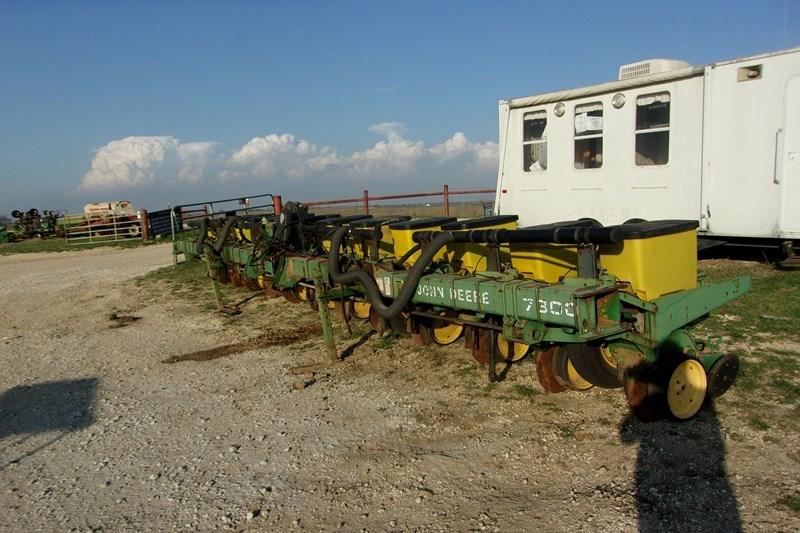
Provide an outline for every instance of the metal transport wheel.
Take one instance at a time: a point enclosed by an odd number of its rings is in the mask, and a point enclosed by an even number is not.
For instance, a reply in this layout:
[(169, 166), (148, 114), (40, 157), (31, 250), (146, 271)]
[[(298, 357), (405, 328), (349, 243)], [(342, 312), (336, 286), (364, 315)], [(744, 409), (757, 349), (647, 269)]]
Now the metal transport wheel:
[(591, 389), (594, 385), (583, 377), (575, 368), (570, 359), (570, 353), (575, 350), (576, 345), (569, 344), (557, 347), (553, 356), (553, 373), (557, 381), (565, 388), (580, 391), (585, 391)]
[(563, 392), (567, 389), (557, 381), (553, 367), (554, 357), (557, 347), (552, 347), (546, 350), (538, 352), (536, 363), (536, 372), (538, 381), (547, 392), (556, 393)]
[(671, 415), (678, 419), (685, 420), (695, 416), (703, 406), (708, 388), (708, 379), (703, 365), (695, 359), (685, 359), (677, 365), (670, 375), (667, 387), (667, 404)]
[(507, 361), (516, 362), (521, 360), (528, 354), (530, 346), (526, 344), (508, 340), (499, 332), (496, 337), (496, 341), (498, 352), (502, 359)]
[(594, 346), (586, 344), (576, 344), (569, 352), (569, 358), (577, 373), (590, 383), (601, 388), (620, 388), (623, 384), (620, 379), (618, 371), (618, 364), (607, 347)]

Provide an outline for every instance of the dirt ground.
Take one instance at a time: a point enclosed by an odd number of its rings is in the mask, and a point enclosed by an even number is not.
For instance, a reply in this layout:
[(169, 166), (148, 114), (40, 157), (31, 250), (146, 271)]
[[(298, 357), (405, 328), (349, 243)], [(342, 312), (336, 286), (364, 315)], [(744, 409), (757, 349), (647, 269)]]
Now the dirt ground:
[(537, 382), (531, 361), (513, 367), (506, 381), (489, 387), (482, 370), (460, 346), (416, 348), (408, 339), (368, 339), (363, 325), (350, 334), (337, 324), (340, 349), (350, 348), (351, 361), (303, 380), (288, 369), (324, 358), (318, 321), (308, 308), (281, 300), (254, 299), (243, 306), (244, 314), (228, 318), (159, 286), (144, 287), (133, 278), (172, 262), (168, 244), (121, 250), (101, 249), (71, 253), (0, 256), (0, 531), (305, 531), (800, 531), (800, 451), (797, 424), (775, 425), (766, 431), (752, 427), (735, 388), (691, 422), (644, 424), (630, 418), (620, 390), (593, 390), (586, 393), (545, 394)]

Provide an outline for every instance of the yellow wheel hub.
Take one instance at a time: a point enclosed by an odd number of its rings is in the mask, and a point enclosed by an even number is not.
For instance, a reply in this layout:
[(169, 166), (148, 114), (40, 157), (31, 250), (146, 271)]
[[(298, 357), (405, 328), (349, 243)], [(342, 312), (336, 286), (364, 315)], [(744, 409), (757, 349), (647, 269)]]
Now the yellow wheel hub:
[(521, 360), (528, 353), (529, 345), (512, 341), (509, 342), (502, 334), (498, 333), (496, 341), (499, 355), (507, 361), (515, 362)]
[(568, 358), (566, 368), (567, 374), (567, 378), (569, 382), (576, 390), (580, 391), (584, 391), (592, 388), (593, 384), (588, 381), (581, 376), (575, 368), (570, 360)]
[(611, 353), (611, 349), (607, 346), (603, 346), (600, 348), (600, 352), (604, 360), (609, 367), (614, 368), (618, 368), (618, 362)]
[(359, 301), (354, 301), (352, 305), (352, 313), (354, 317), (358, 319), (365, 320), (369, 318), (369, 313), (371, 308), (371, 304), (367, 302)]
[(698, 413), (703, 404), (707, 390), (707, 376), (701, 363), (693, 359), (687, 359), (679, 364), (677, 368), (672, 372), (667, 389), (667, 397), (670, 413), (678, 419), (688, 419)]
[(443, 321), (437, 321), (434, 325), (431, 332), (433, 340), (438, 344), (443, 345), (447, 345), (457, 341), (463, 332), (464, 328), (463, 325), (459, 324), (448, 323)]
[(303, 286), (297, 286), (295, 290), (295, 293), (298, 298), (299, 299), (304, 302), (309, 300), (309, 292), (307, 287)]

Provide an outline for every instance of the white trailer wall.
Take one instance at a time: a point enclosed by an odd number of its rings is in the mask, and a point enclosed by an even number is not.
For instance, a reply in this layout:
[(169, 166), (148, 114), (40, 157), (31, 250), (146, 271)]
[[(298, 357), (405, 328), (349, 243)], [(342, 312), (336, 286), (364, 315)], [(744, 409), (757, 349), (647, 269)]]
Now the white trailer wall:
[[(498, 212), (520, 214), (520, 225), (529, 225), (583, 217), (596, 218), (605, 225), (621, 223), (631, 218), (698, 218), (700, 209), (700, 177), (702, 130), (702, 76), (693, 78), (624, 90), (625, 104), (619, 109), (614, 108), (611, 101), (616, 92), (566, 101), (564, 116), (556, 117), (554, 110), (556, 103), (509, 110), (508, 141), (501, 153), (501, 175), (498, 181)], [(637, 166), (635, 159), (635, 137), (637, 97), (665, 93), (670, 97), (669, 160), (665, 165)], [(575, 169), (575, 106), (602, 103), (603, 115), (603, 147), (601, 168)], [(547, 170), (523, 171), (523, 116), (539, 109), (547, 112)], [(503, 114), (501, 110), (501, 139), (505, 137)]]
[[(751, 61), (718, 64), (708, 68), (709, 100), (706, 105), (709, 115), (708, 128), (709, 148), (707, 165), (708, 229), (710, 233), (729, 236), (765, 237), (778, 236), (781, 207), (781, 171), (788, 169), (782, 164), (787, 130), (793, 130), (800, 121), (800, 117), (784, 116), (787, 106), (787, 79), (800, 71), (800, 53), (791, 53), (755, 59)], [(760, 76), (742, 79), (748, 70), (760, 66)], [(795, 207), (800, 198), (795, 190)]]
[[(519, 214), (521, 226), (588, 217), (594, 218), (606, 225), (620, 223), (632, 218), (653, 219), (698, 219), (709, 235), (732, 237), (800, 238), (800, 48), (715, 64), (512, 100), (500, 104), (500, 159), (495, 212)], [(668, 93), (670, 104), (668, 161), (664, 164), (643, 165), (636, 162), (636, 133), (637, 98)], [(577, 168), (575, 107), (588, 105), (594, 110), (602, 106), (602, 165), (597, 168)], [(523, 123), (525, 115), (546, 113), (547, 127), (536, 143), (546, 142), (546, 158), (531, 170), (524, 169)], [(626, 103), (617, 109), (612, 104), (612, 99), (621, 93)], [(555, 115), (557, 105), (565, 108), (562, 116)]]

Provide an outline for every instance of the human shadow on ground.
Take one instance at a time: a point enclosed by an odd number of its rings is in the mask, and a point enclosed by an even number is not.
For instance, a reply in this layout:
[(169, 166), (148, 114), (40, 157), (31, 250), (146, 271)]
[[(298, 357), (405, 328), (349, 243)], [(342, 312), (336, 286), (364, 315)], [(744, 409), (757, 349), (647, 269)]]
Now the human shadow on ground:
[(55, 431), (61, 432), (45, 443), (25, 452), (20, 456), (13, 459), (3, 458), (1, 469), (35, 453), (63, 437), (67, 433), (88, 427), (94, 423), (94, 405), (98, 383), (95, 377), (85, 379), (56, 381), (30, 385), (22, 385), (11, 388), (0, 395), (0, 441), (6, 437), (21, 436), (19, 440), (0, 448), (0, 455), (12, 447), (16, 447), (35, 435)]
[(707, 407), (689, 422), (660, 421), (647, 423), (639, 421), (632, 413), (620, 424), (620, 437), (623, 443), (639, 443), (635, 475), (635, 487), (639, 529), (641, 533), (684, 531), (722, 532), (733, 533), (743, 531), (735, 493), (728, 480), (725, 461), (725, 446), (714, 406)]

